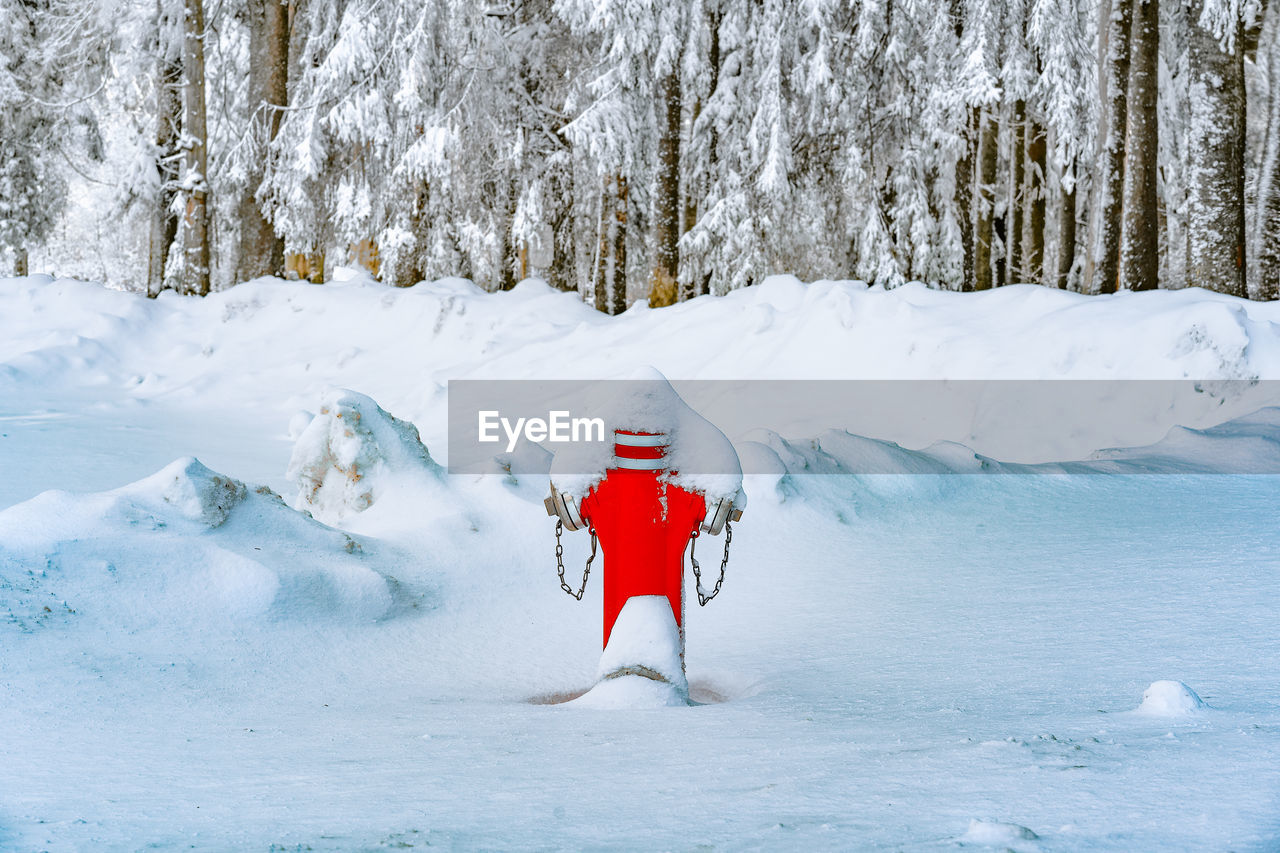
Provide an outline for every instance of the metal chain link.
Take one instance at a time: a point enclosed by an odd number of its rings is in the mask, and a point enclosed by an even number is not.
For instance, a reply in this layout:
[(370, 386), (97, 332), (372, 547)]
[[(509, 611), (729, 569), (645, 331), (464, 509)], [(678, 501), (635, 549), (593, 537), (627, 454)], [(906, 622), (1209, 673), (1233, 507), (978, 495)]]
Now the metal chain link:
[(692, 568), (695, 578), (696, 592), (700, 606), (704, 606), (718, 595), (724, 582), (732, 535), (731, 522), (726, 518), (725, 525), (725, 537), (724, 552), (720, 568), (719, 577), (711, 593), (707, 595), (701, 581), (700, 565), (695, 557), (695, 549), (696, 539), (700, 536), (699, 528), (701, 523), (695, 526), (691, 534), (689, 551)]
[(582, 580), (582, 585), (576, 593), (567, 583), (565, 577), (565, 567), (563, 561), (563, 549), (561, 538), (564, 523), (558, 519), (556, 523), (555, 533), (556, 539), (556, 558), (560, 585), (564, 592), (579, 601), (583, 598), (592, 563), (597, 553), (597, 537), (594, 526), (590, 526), (591, 544), (591, 553), (586, 562)]

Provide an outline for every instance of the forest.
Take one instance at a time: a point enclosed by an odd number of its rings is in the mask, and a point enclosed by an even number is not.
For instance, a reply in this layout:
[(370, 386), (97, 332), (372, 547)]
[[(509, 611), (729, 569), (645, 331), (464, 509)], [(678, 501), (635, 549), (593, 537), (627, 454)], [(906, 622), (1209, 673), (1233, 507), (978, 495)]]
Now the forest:
[(1280, 298), (1280, 3), (1261, 0), (564, 0), (100, 0), (0, 0), (0, 253), (18, 276), (84, 249), (87, 220), (112, 259), (97, 275), (124, 289), (202, 295), (266, 274), (324, 282), (338, 265), (358, 265), (389, 285), (459, 275), (494, 291), (535, 275), (613, 315), (641, 298), (654, 307), (748, 286), (773, 273), (971, 291), (1024, 282), (1088, 293), (1196, 286), (1261, 301)]

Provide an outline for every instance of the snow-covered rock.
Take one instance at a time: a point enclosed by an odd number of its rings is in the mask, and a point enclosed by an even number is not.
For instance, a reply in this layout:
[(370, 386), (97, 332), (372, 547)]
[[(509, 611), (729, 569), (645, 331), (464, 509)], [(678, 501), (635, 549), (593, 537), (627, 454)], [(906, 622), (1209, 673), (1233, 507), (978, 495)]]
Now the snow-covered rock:
[(443, 470), (431, 457), (414, 426), (387, 413), (371, 397), (348, 390), (332, 390), (324, 396), (318, 414), (301, 432), (294, 447), (286, 477), (299, 488), (293, 503), (295, 508), (309, 511), (320, 520), (336, 521), (369, 508), (398, 477), (420, 482), (439, 479)]
[(1146, 715), (1164, 717), (1179, 717), (1196, 713), (1207, 707), (1201, 698), (1185, 683), (1174, 680), (1161, 680), (1153, 682), (1144, 692), (1142, 702), (1135, 712)]

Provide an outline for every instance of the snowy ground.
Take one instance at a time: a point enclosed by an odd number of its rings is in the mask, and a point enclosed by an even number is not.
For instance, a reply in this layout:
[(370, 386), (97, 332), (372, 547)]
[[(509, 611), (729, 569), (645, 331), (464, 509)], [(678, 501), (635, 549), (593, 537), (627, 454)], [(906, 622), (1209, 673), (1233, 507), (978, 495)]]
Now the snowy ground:
[[(320, 523), (289, 508), (299, 491), (285, 476), (297, 431), (332, 386), (353, 388), (418, 426), (434, 460), (445, 460), (445, 382), (452, 378), (561, 376), (565, 351), (591, 354), (577, 370), (617, 377), (647, 363), (676, 378), (1280, 378), (1280, 309), (1189, 291), (1089, 298), (1031, 287), (973, 296), (776, 280), (730, 297), (608, 319), (532, 282), (508, 294), (483, 295), (458, 280), (397, 291), (358, 281), (327, 287), (261, 281), (201, 300), (147, 300), (71, 281), (0, 280), (0, 850), (357, 850), (407, 847), (733, 849), (1274, 850), (1280, 848), (1279, 533), (1274, 522), (1280, 477), (1232, 475), (752, 476), (723, 595), (688, 617), (688, 672), (697, 708), (607, 712), (543, 703), (590, 687), (599, 657), (599, 577), (578, 604), (557, 589), (543, 478), (447, 477), (423, 462), (378, 475), (373, 507)], [(1265, 412), (1211, 435), (1265, 464), (1280, 456), (1280, 418)], [(1161, 693), (1137, 711), (1149, 684), (1185, 681), (1206, 705), (1182, 712)], [(819, 451), (787, 432), (797, 467)], [(821, 459), (839, 463), (842, 442), (827, 438)], [(580, 536), (566, 545), (573, 566), (586, 555)]]

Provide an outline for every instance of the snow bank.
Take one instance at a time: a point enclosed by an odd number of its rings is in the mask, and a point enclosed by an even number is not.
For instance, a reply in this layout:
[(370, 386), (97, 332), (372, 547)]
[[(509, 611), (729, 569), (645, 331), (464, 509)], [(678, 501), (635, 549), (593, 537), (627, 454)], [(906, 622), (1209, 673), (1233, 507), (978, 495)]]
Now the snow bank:
[(618, 429), (666, 435), (668, 443), (662, 479), (689, 490), (703, 493), (709, 505), (723, 499), (732, 499), (739, 508), (744, 508), (746, 499), (742, 491), (742, 468), (732, 442), (712, 423), (688, 406), (663, 375), (654, 368), (641, 368), (611, 390), (611, 395), (590, 412), (604, 419), (606, 442), (581, 442), (565, 445), (555, 453), (551, 468), (551, 483), (562, 493), (581, 499), (604, 478), (606, 469), (614, 465), (613, 431)]
[[(15, 388), (38, 382), (51, 389), (125, 386), (130, 399), (198, 402), (232, 400), (252, 418), (283, 424), (334, 386), (359, 388), (420, 429), (427, 445), (443, 452), (447, 429), (445, 386), (450, 379), (626, 378), (645, 363), (676, 379), (1280, 379), (1280, 303), (1253, 303), (1197, 289), (1090, 297), (1027, 284), (965, 295), (908, 286), (889, 291), (848, 282), (801, 283), (777, 276), (724, 297), (704, 297), (657, 311), (638, 306), (617, 317), (602, 316), (575, 296), (531, 283), (503, 293), (486, 293), (466, 281), (449, 279), (397, 290), (359, 277), (323, 286), (261, 278), (198, 301), (165, 294), (155, 301), (81, 282), (32, 278), (0, 281), (0, 387)], [(989, 455), (988, 434), (1008, 421), (981, 411), (956, 421), (954, 429), (918, 444), (867, 428), (875, 413), (846, 411), (822, 425), (922, 448), (931, 440), (955, 440)], [(1149, 444), (1176, 424), (1201, 429), (1248, 413), (1228, 406), (1220, 410), (1158, 411), (1148, 432), (1130, 444)], [(759, 425), (792, 439), (816, 435), (815, 428), (798, 429), (791, 411), (770, 411)], [(1124, 443), (1084, 438), (1075, 458)]]
[(150, 477), (112, 491), (85, 494), (51, 491), (0, 512), (0, 604), (11, 620), (32, 630), (54, 617), (120, 625), (128, 629), (197, 624), (229, 627), (248, 621), (283, 619), (371, 621), (386, 616), (394, 602), (387, 578), (365, 565), (360, 546), (348, 536), (291, 509), (269, 488), (252, 489), (189, 458), (179, 459)]
[(1160, 680), (1152, 683), (1144, 692), (1141, 705), (1136, 709), (1136, 713), (1159, 717), (1180, 717), (1197, 713), (1207, 707), (1198, 695), (1183, 682), (1171, 680)]
[(432, 459), (413, 425), (390, 415), (368, 396), (347, 390), (333, 390), (323, 396), (318, 414), (298, 436), (289, 464), (287, 478), (299, 487), (293, 506), (326, 521), (335, 521), (367, 509), (398, 481), (408, 480), (418, 485), (439, 480), (443, 470)]
[[(808, 440), (787, 439), (769, 430), (752, 431), (737, 445), (746, 469), (758, 473), (751, 475), (753, 494), (782, 501), (801, 490), (797, 478), (806, 475), (837, 475), (853, 478), (861, 491), (888, 497), (929, 492), (939, 495), (951, 486), (935, 478), (915, 479), (899, 475), (986, 474), (1280, 474), (1280, 408), (1272, 407), (1202, 430), (1173, 426), (1161, 440), (1147, 446), (1101, 449), (1078, 459), (1032, 464), (1009, 462), (988, 457), (959, 442), (941, 441), (919, 450), (906, 449), (893, 442), (856, 435), (843, 430), (827, 430)], [(821, 492), (823, 487), (810, 484), (806, 491)]]

